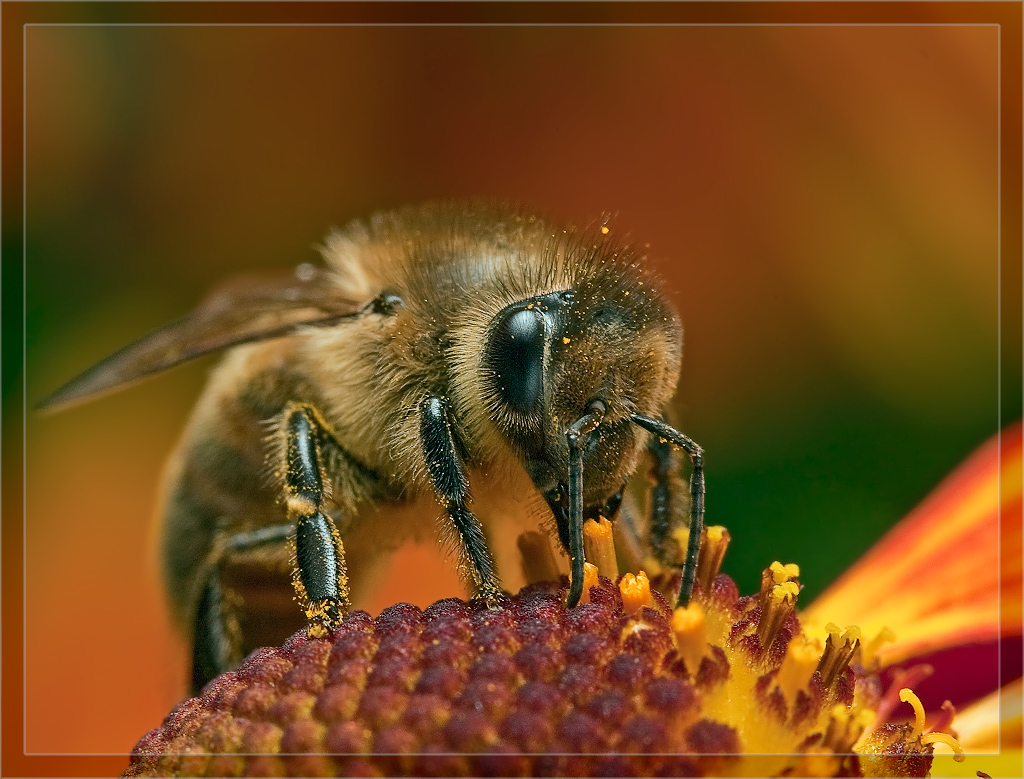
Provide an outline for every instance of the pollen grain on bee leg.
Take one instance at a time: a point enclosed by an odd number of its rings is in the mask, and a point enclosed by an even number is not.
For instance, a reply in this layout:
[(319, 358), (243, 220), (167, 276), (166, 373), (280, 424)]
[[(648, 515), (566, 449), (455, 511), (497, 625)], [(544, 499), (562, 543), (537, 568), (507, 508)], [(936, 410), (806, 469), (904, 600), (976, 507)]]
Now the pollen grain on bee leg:
[(308, 638), (322, 638), (326, 636), (335, 628), (339, 622), (331, 613), (331, 602), (327, 600), (322, 600), (310, 604), (305, 612), (308, 621), (307, 634)]
[(307, 516), (314, 514), (319, 508), (317, 504), (307, 496), (296, 492), (292, 492), (287, 495), (285, 499), (287, 509), (292, 515)]

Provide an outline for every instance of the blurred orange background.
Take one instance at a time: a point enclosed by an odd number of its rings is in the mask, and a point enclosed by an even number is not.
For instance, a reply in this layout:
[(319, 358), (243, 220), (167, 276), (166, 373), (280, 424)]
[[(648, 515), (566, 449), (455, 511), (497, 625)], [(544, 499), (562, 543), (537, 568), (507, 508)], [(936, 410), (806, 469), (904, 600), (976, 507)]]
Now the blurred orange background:
[[(681, 309), (687, 337), (677, 408), (682, 429), (707, 449), (708, 522), (728, 525), (735, 540), (724, 566), (748, 592), (773, 558), (801, 563), (809, 600), (998, 426), (998, 27), (954, 26), (402, 27), (30, 27), (26, 32), (27, 398), (30, 405), (116, 348), (186, 311), (217, 281), (235, 272), (317, 261), (312, 247), (333, 226), (387, 207), (434, 198), (486, 196), (519, 200), (560, 222), (583, 223), (608, 213), (649, 250)], [(125, 753), (184, 694), (185, 652), (166, 622), (153, 543), (154, 502), (160, 471), (213, 362), (205, 360), (61, 414), (27, 414), (26, 598), (27, 750), (45, 753)], [(406, 599), (421, 605), (460, 591), (453, 573), (424, 548), (407, 550), (403, 569), (431, 574), (394, 576), (369, 609)]]

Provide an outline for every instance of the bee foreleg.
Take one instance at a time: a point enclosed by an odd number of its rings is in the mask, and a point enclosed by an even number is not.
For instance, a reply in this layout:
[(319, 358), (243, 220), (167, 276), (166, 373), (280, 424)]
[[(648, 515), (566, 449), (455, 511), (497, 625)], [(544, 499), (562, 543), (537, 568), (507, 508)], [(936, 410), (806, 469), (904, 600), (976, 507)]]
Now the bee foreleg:
[(665, 423), (655, 419), (632, 414), (631, 419), (641, 427), (668, 443), (683, 449), (690, 457), (692, 464), (692, 471), (690, 481), (691, 503), (691, 515), (687, 548), (683, 567), (682, 580), (676, 607), (684, 607), (688, 605), (696, 574), (703, 523), (705, 489), (703, 467), (703, 449), (689, 438)]
[(300, 598), (306, 605), (308, 633), (311, 637), (321, 637), (337, 627), (350, 606), (349, 591), (342, 543), (337, 529), (330, 517), (323, 512), (324, 492), (324, 477), (319, 443), (329, 435), (315, 410), (311, 406), (294, 404), (285, 409), (284, 425), (285, 441), (285, 498), (289, 516), (295, 523), (297, 569), (293, 581)]
[(491, 606), (496, 606), (503, 594), (479, 519), (468, 509), (469, 483), (459, 457), (449, 419), (447, 401), (438, 397), (428, 397), (420, 405), (420, 439), (430, 481), (440, 502), (444, 505), (459, 535), (463, 549), (470, 563), (475, 595), (483, 599)]

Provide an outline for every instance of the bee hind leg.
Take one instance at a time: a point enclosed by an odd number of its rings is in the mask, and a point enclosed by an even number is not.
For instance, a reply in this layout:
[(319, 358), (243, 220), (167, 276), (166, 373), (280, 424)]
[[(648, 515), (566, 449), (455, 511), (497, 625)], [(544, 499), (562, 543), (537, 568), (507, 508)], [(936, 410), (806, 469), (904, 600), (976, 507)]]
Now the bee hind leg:
[(476, 597), (484, 599), (488, 606), (495, 607), (504, 596), (480, 521), (468, 508), (469, 483), (460, 459), (448, 415), (448, 401), (439, 397), (429, 397), (422, 401), (420, 408), (420, 439), (429, 477), (438, 499), (446, 508), (449, 516), (457, 531), (470, 566)]
[(222, 581), (225, 569), (230, 570), (240, 558), (266, 547), (284, 544), (293, 530), (292, 525), (272, 525), (249, 532), (238, 533), (227, 537), (221, 536), (215, 544), (217, 551), (213, 564), (208, 566), (207, 573), (200, 595), (194, 622), (192, 653), (191, 691), (196, 695), (212, 679), (237, 665), (243, 652), (241, 631), (238, 624), (237, 609), (233, 608), (232, 585)]
[(632, 413), (632, 421), (655, 436), (650, 448), (657, 464), (657, 482), (652, 491), (652, 509), (651, 528), (652, 544), (656, 555), (665, 555), (666, 540), (671, 524), (671, 495), (672, 491), (671, 460), (667, 445), (683, 449), (691, 459), (690, 493), (691, 497), (689, 536), (683, 568), (682, 579), (676, 607), (684, 607), (688, 605), (696, 575), (703, 524), (705, 487), (703, 467), (704, 453), (702, 448), (691, 439), (664, 422)]
[(309, 637), (322, 637), (337, 627), (350, 608), (350, 598), (342, 542), (334, 521), (323, 511), (324, 495), (324, 471), (322, 461), (321, 443), (330, 436), (323, 422), (312, 406), (295, 404), (287, 407), (284, 414), (285, 456), (284, 471), (285, 497), (289, 518), (295, 522), (297, 569), (292, 580), (301, 602), (305, 603)]

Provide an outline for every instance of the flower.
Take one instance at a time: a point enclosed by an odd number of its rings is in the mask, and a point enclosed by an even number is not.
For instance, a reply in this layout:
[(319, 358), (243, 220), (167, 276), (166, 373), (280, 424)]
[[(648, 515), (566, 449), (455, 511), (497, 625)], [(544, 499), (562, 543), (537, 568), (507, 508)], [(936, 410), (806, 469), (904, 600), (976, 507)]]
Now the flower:
[[(679, 576), (617, 575), (608, 521), (587, 522), (587, 557), (603, 567), (587, 566), (584, 603), (565, 609), (566, 580), (532, 583), (495, 610), (456, 599), (441, 600), (425, 610), (404, 603), (387, 608), (375, 619), (357, 610), (324, 639), (298, 633), (279, 648), (262, 649), (180, 705), (136, 746), (127, 775), (597, 775), (926, 776), (937, 745), (961, 752), (955, 729), (964, 721), (964, 741), (976, 745), (994, 733), (991, 698), (959, 716), (949, 701), (929, 709), (912, 690), (929, 672), (918, 656), (995, 638), (998, 613), (981, 605), (993, 603), (988, 568), (977, 574), (983, 585), (954, 583), (950, 603), (942, 597), (944, 577), (917, 571), (951, 555), (946, 543), (974, 539), (994, 521), (987, 490), (994, 460), (991, 446), (980, 451), (802, 615), (798, 614), (799, 568), (776, 562), (763, 572), (759, 593), (741, 598), (732, 579), (717, 571), (730, 538), (724, 528), (706, 528), (691, 606), (673, 609), (664, 595), (678, 587)], [(1016, 457), (1017, 480), (1003, 476), (1003, 506), (1020, 505), (1020, 427), (1004, 434), (1003, 469)], [(1019, 587), (1016, 604), (1009, 603), (1009, 630), (1020, 634)], [(873, 609), (855, 597), (857, 592), (876, 602)], [(525, 549), (539, 544), (534, 536), (520, 542)]]

